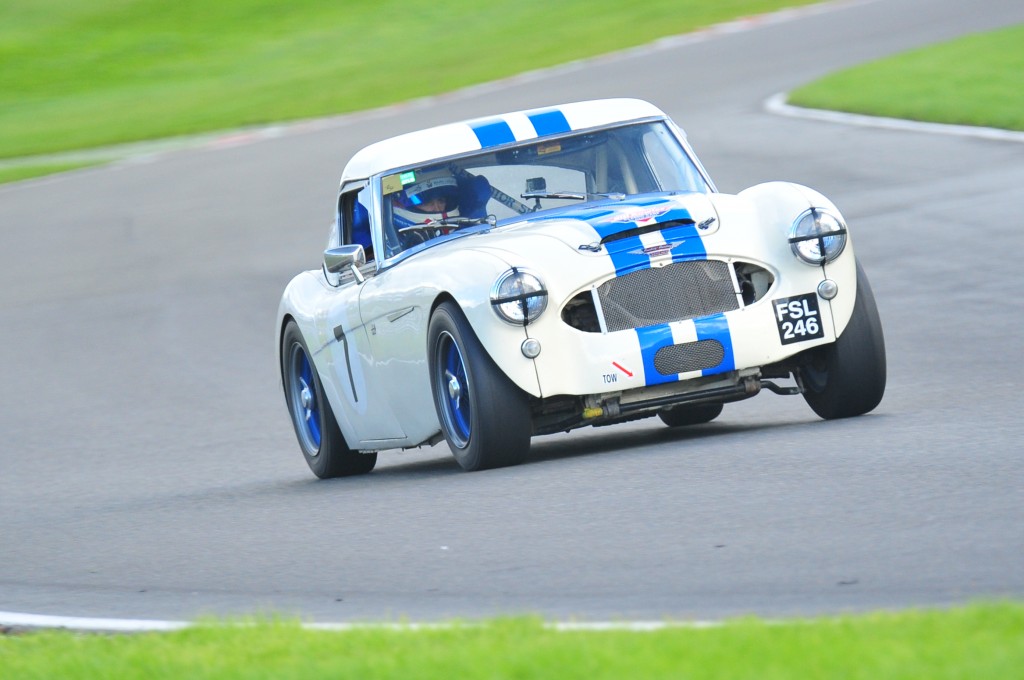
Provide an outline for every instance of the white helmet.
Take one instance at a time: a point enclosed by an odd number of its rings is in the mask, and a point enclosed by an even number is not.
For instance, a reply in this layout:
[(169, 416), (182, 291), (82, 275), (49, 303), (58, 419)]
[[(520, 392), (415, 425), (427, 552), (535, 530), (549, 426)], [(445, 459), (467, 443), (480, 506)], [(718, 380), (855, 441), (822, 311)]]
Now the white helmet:
[(445, 168), (426, 171), (415, 171), (415, 179), (394, 195), (393, 206), (396, 221), (407, 221), (410, 225), (423, 223), (444, 218), (458, 216), (459, 190), (455, 177)]

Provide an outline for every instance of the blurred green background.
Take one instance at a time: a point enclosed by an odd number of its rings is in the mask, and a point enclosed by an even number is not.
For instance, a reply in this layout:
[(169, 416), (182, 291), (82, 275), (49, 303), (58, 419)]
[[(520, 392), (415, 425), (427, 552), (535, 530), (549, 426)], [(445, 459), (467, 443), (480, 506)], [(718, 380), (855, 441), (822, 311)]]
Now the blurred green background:
[(802, 106), (924, 121), (1024, 130), (1024, 24), (988, 33), (969, 35), (953, 41), (909, 52), (842, 71), (793, 92), (789, 102)]
[[(442, 4), (425, 0), (295, 0), (285, 3), (275, 0), (4, 0), (0, 5), (0, 182), (66, 170), (103, 161), (33, 156), (363, 110), (634, 46), (736, 18), (811, 3), (815, 0), (649, 0), (634, 5), (613, 0), (489, 0), (449, 0)], [(798, 105), (934, 121), (1024, 129), (1024, 25), (973, 36), (844, 71), (794, 92), (791, 101)]]
[(0, 7), (0, 159), (361, 110), (636, 45), (734, 18), (814, 2), (810, 0), (649, 0), (636, 4), (615, 0), (447, 0), (443, 3), (423, 0), (290, 0), (4, 0)]

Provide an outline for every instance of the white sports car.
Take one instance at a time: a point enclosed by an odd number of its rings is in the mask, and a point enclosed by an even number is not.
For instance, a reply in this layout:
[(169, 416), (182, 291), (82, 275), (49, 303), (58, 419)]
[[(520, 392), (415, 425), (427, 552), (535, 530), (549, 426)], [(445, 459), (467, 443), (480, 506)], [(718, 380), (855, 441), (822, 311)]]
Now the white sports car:
[(575, 103), (445, 125), (384, 140), (357, 152), (343, 171), (335, 218), (321, 268), (298, 274), (287, 287), (280, 302), (276, 338), (285, 398), (305, 461), (319, 478), (364, 473), (374, 468), (378, 451), (447, 442), (461, 468), (475, 470), (519, 463), (528, 455), (531, 437), (591, 425), (607, 425), (655, 415), (671, 427), (714, 420), (726, 403), (750, 397), (765, 388), (779, 394), (800, 394), (820, 417), (830, 419), (866, 414), (882, 400), (887, 375), (883, 334), (870, 286), (855, 256), (845, 221), (831, 201), (810, 188), (782, 181), (760, 184), (733, 195), (718, 192), (681, 131), (661, 110), (643, 100), (617, 99)]

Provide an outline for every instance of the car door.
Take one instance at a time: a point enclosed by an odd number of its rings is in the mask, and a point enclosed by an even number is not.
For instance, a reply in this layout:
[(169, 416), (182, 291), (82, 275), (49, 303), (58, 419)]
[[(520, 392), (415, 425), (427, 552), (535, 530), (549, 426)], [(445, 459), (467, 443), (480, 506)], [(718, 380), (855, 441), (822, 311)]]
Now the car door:
[[(327, 361), (332, 381), (337, 387), (338, 402), (335, 406), (340, 421), (344, 420), (348, 443), (352, 448), (381, 449), (404, 445), (406, 438), (389, 398), (386, 382), (388, 377), (375, 350), (367, 327), (360, 312), (360, 298), (367, 283), (375, 280), (375, 264), (371, 261), (360, 269), (359, 276), (350, 271), (328, 276), (331, 289), (325, 315), (321, 322), (324, 332), (332, 342), (328, 343), (329, 355)], [(368, 218), (370, 200), (366, 181), (343, 187), (339, 197), (336, 242), (364, 244), (360, 234), (366, 226), (358, 222)], [(372, 257), (372, 244), (366, 251)]]
[(400, 262), (365, 282), (360, 292), (360, 309), (374, 361), (374, 370), (380, 381), (380, 394), (390, 404), (410, 445), (418, 445), (440, 431), (431, 391), (426, 352), (426, 331), (429, 321), (430, 305), (436, 294), (433, 286), (428, 282), (415, 261)]

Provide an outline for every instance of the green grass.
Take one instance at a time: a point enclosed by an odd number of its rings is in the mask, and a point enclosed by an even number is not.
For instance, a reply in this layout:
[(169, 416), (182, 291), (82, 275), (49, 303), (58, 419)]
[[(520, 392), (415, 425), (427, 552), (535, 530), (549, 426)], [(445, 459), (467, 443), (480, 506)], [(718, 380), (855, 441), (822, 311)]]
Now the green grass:
[(102, 161), (76, 162), (18, 165), (7, 167), (0, 167), (0, 184), (14, 182), (68, 171), (102, 164)]
[(303, 630), (295, 623), (265, 622), (247, 626), (206, 625), (171, 633), (108, 636), (52, 632), (0, 637), (0, 670), (6, 680), (29, 678), (352, 678), (441, 679), (504, 678), (613, 679), (630, 678), (717, 678), (770, 680), (776, 678), (834, 678), (876, 680), (895, 678), (994, 678), (1003, 679), (1024, 677), (1024, 604), (977, 604), (945, 611), (887, 613), (774, 624), (747, 618), (709, 629), (669, 628), (654, 632), (594, 631), (559, 632), (544, 627), (537, 619), (509, 619), (419, 631), (372, 628), (333, 632)]
[(330, 3), (318, 0), (4, 0), (0, 5), (0, 159), (367, 109), (644, 43), (661, 36), (686, 32), (728, 19), (814, 2), (810, 0), (650, 0), (638, 4), (615, 0), (445, 0), (348, 0)]
[(913, 51), (832, 74), (791, 94), (789, 101), (795, 105), (914, 120), (1024, 130), (1024, 24), (989, 33), (972, 35), (950, 42)]

